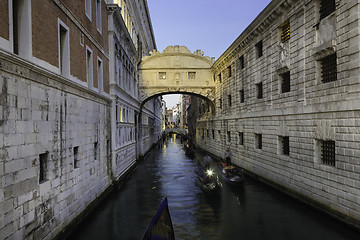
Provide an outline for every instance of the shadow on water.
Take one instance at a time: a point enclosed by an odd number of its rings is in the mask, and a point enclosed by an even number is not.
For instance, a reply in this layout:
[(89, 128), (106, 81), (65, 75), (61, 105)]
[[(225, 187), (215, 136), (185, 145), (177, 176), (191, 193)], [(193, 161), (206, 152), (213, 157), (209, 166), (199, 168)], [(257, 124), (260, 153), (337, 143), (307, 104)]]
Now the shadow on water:
[(215, 240), (240, 239), (324, 239), (328, 240), (349, 239), (358, 239), (359, 233), (291, 198), (247, 177), (243, 186), (231, 186), (225, 182), (215, 161), (211, 163), (211, 167), (219, 176), (223, 184), (221, 191), (217, 194), (208, 194), (201, 190), (197, 183), (197, 176), (194, 170), (205, 155), (197, 152), (193, 160), (185, 156), (180, 140), (170, 137), (160, 149), (156, 148), (150, 153), (149, 157), (140, 163), (132, 176), (106, 199), (98, 207), (76, 230), (69, 239), (123, 239), (127, 240), (140, 239), (144, 231), (151, 220), (163, 198), (167, 196), (176, 238), (188, 240), (198, 239)]

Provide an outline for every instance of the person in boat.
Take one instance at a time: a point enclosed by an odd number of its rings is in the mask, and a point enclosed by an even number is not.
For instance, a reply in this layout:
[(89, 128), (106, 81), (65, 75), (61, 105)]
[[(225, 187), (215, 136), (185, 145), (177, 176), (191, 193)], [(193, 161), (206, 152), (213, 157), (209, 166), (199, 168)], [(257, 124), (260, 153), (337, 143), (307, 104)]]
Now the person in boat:
[(226, 165), (229, 166), (231, 165), (231, 158), (232, 154), (229, 148), (228, 147), (225, 153)]
[(204, 164), (206, 169), (208, 169), (210, 166), (212, 160), (210, 156), (208, 155), (207, 154), (204, 158)]

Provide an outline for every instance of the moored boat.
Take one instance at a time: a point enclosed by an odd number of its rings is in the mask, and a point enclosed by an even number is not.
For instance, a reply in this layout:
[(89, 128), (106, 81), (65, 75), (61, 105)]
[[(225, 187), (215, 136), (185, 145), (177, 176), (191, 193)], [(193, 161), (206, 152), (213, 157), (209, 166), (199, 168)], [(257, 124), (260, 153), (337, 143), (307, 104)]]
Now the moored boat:
[(221, 161), (220, 167), (221, 169), (226, 182), (227, 182), (232, 185), (239, 185), (243, 184), (244, 180), (245, 180), (245, 176), (242, 169), (234, 165), (229, 165), (229, 167), (226, 163), (222, 162)]

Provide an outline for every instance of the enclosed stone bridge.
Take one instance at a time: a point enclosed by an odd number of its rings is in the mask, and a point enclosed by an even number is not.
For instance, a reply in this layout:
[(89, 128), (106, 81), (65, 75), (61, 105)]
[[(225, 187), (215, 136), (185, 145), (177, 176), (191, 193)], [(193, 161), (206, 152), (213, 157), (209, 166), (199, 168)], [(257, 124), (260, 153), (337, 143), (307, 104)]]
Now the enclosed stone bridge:
[(167, 128), (167, 130), (166, 128), (164, 132), (165, 134), (172, 133), (176, 133), (180, 134), (185, 135), (188, 133), (187, 129), (179, 128)]
[(214, 58), (206, 57), (199, 49), (193, 53), (184, 46), (169, 46), (161, 53), (155, 50), (149, 53), (152, 54), (143, 58), (140, 67), (140, 75), (139, 88), (141, 91), (141, 99), (142, 105), (148, 100), (159, 95), (174, 94), (184, 94), (195, 95), (201, 98), (208, 100), (212, 107), (215, 97), (215, 83), (212, 76), (211, 67), (214, 62)]

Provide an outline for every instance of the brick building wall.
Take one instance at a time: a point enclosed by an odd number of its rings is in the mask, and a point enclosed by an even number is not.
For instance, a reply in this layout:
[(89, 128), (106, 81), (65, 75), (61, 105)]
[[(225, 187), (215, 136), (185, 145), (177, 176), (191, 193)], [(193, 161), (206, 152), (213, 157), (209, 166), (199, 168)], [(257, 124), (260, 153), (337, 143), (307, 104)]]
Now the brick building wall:
[[(308, 0), (304, 1), (280, 1), (272, 1), (216, 62), (213, 67), (214, 75), (216, 79), (216, 108), (215, 117), (208, 112), (198, 118), (196, 140), (198, 145), (209, 152), (223, 158), (226, 148), (230, 148), (233, 153), (233, 162), (246, 170), (328, 212), (338, 216), (352, 224), (360, 226), (359, 176), (360, 144), (360, 109), (359, 58), (358, 1), (334, 1), (335, 9), (325, 16), (321, 14), (321, 4), (328, 4), (333, 1)], [(289, 40), (282, 41), (282, 30), (288, 20), (290, 32)], [(335, 162), (325, 162), (323, 155), (331, 155), (335, 153)], [(327, 69), (326, 58), (335, 54), (335, 59)], [(328, 80), (327, 73), (334, 75), (335, 71), (336, 78)], [(328, 143), (334, 143), (330, 150), (323, 147)], [(290, 82), (285, 79), (289, 72)]]

